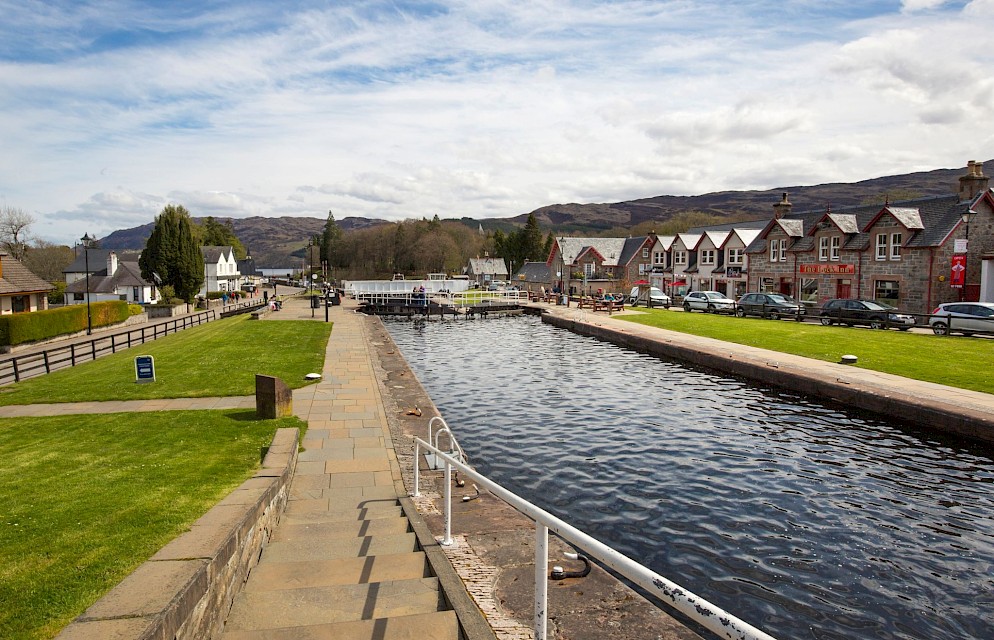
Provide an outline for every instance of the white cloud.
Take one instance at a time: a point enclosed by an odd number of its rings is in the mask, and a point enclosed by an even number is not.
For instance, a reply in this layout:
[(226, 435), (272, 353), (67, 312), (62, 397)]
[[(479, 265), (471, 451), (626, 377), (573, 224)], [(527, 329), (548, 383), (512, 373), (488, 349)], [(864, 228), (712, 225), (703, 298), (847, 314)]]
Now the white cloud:
[(166, 202), (180, 202), (198, 216), (323, 215), (383, 217), (514, 216), (557, 201), (606, 202), (641, 197), (841, 180), (901, 172), (900, 161), (935, 167), (962, 165), (967, 158), (992, 157), (992, 136), (980, 127), (994, 98), (991, 56), (976, 39), (993, 25), (994, 0), (975, 0), (961, 9), (948, 2), (910, 0), (888, 13), (868, 13), (873, 8), (847, 7), (847, 16), (834, 12), (835, 4), (760, 0), (742, 3), (579, 2), (482, 0), (410, 5), (400, 2), (346, 3), (299, 11), (252, 0), (225, 8), (179, 12), (154, 4), (119, 0), (59, 7), (4, 3), (5, 23), (0, 28), (0, 196), (41, 219), (36, 234), (60, 241), (150, 222)]

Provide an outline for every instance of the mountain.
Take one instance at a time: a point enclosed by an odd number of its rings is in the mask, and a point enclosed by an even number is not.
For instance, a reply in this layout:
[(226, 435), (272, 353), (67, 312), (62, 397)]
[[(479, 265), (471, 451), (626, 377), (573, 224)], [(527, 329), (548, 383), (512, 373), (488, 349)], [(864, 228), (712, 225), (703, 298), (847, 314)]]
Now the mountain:
[[(720, 217), (738, 216), (752, 220), (772, 216), (772, 205), (779, 201), (783, 192), (788, 192), (794, 211), (812, 210), (830, 205), (834, 208), (863, 204), (872, 199), (897, 201), (923, 197), (947, 195), (958, 191), (958, 177), (965, 175), (965, 168), (936, 170), (875, 178), (853, 183), (833, 183), (811, 186), (791, 186), (759, 191), (725, 191), (693, 196), (661, 196), (608, 204), (558, 204), (542, 207), (532, 212), (542, 228), (558, 231), (594, 232), (618, 227), (627, 228), (649, 220), (664, 222), (680, 212), (700, 211)], [(527, 222), (528, 213), (501, 221), (522, 225)], [(986, 166), (994, 166), (994, 161), (987, 161)]]
[[(724, 191), (692, 196), (660, 196), (615, 203), (547, 205), (533, 211), (541, 228), (546, 231), (594, 234), (617, 228), (629, 228), (646, 221), (664, 222), (681, 212), (700, 211), (722, 218), (760, 219), (772, 216), (772, 205), (779, 201), (783, 192), (787, 192), (795, 212), (827, 207), (840, 208), (875, 201), (897, 201), (955, 193), (958, 188), (958, 178), (966, 173), (964, 168), (936, 170), (875, 178), (853, 183), (833, 183), (810, 186), (793, 186), (757, 191)], [(231, 219), (236, 236), (250, 252), (259, 267), (292, 267), (299, 264), (305, 254), (307, 239), (322, 232), (325, 220), (306, 217), (256, 218)], [(142, 226), (114, 232), (99, 241), (102, 248), (121, 250), (142, 250), (153, 227), (153, 222)], [(472, 228), (509, 231), (524, 225), (529, 213), (508, 218), (479, 220), (464, 217), (459, 221)], [(349, 217), (336, 221), (344, 233), (389, 223), (383, 220), (358, 217)], [(994, 159), (983, 163), (994, 168)], [(194, 218), (199, 224), (204, 218)]]
[[(326, 219), (306, 217), (287, 217), (271, 218), (256, 216), (242, 219), (230, 218), (235, 234), (255, 260), (257, 266), (261, 268), (278, 268), (299, 265), (305, 254), (308, 239), (322, 232)], [(113, 232), (100, 240), (101, 248), (119, 250), (142, 250), (154, 226), (154, 221), (141, 226)], [(342, 231), (347, 232), (388, 223), (382, 220), (357, 217), (348, 217), (336, 221)], [(205, 218), (192, 218), (200, 225)], [(222, 223), (228, 219), (218, 218)]]

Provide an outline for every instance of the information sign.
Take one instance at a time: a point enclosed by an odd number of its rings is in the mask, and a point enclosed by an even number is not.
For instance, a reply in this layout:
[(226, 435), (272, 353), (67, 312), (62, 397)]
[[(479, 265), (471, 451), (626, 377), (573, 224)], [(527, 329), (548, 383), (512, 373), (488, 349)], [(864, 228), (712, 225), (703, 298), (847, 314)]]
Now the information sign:
[(146, 383), (155, 381), (154, 358), (149, 355), (135, 356), (135, 361), (136, 383)]

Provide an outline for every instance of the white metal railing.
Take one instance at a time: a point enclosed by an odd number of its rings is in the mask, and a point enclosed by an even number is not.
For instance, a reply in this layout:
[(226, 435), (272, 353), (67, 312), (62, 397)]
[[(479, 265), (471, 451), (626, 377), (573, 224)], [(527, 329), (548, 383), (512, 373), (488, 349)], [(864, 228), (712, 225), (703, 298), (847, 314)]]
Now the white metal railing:
[(356, 292), (353, 297), (358, 301), (375, 305), (398, 304), (411, 307), (426, 306), (433, 303), (456, 308), (469, 307), (478, 305), (519, 303), (522, 299), (527, 300), (527, 292), (515, 290), (485, 291), (454, 292), (442, 291), (437, 292), (405, 290), (401, 292), (395, 291), (372, 291)]
[(421, 449), (429, 451), (445, 463), (444, 478), (444, 494), (445, 532), (441, 545), (452, 545), (451, 529), (452, 519), (451, 490), (451, 474), (453, 468), (491, 492), (534, 522), (536, 527), (534, 626), (535, 640), (547, 640), (548, 534), (550, 530), (567, 542), (579, 548), (644, 589), (659, 600), (666, 602), (691, 619), (723, 638), (738, 640), (776, 640), (772, 637), (613, 549), (515, 494), (472, 469), (468, 465), (420, 438), (414, 437), (414, 496), (419, 496), (419, 461)]

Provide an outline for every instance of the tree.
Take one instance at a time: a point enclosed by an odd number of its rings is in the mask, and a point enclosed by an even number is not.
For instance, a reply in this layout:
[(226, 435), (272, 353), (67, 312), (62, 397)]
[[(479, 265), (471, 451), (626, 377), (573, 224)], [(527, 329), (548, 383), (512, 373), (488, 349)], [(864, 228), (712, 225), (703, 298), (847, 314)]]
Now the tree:
[(232, 246), (236, 259), (244, 259), (247, 253), (243, 245), (234, 233), (233, 224), (230, 219), (223, 222), (220, 222), (210, 215), (204, 221), (199, 230), (195, 230), (195, 236), (199, 235), (201, 242), (204, 246)]
[(62, 245), (58, 245), (39, 239), (34, 241), (32, 245), (26, 248), (21, 261), (31, 272), (50, 283), (55, 283), (59, 281), (64, 281), (64, 270), (76, 259), (73, 250), (69, 247)]
[(146, 280), (161, 285), (172, 286), (178, 297), (188, 302), (192, 300), (204, 282), (204, 264), (203, 257), (193, 235), (193, 224), (188, 211), (182, 205), (167, 205), (156, 218), (154, 227), (139, 260), (142, 276)]
[(21, 209), (4, 205), (0, 210), (0, 246), (10, 255), (19, 261), (23, 259), (30, 226), (35, 222), (34, 217)]
[(327, 263), (330, 269), (337, 266), (341, 266), (338, 254), (339, 253), (342, 236), (342, 232), (336, 222), (332, 212), (329, 210), (327, 219), (321, 235), (319, 239), (320, 251), (320, 260)]

